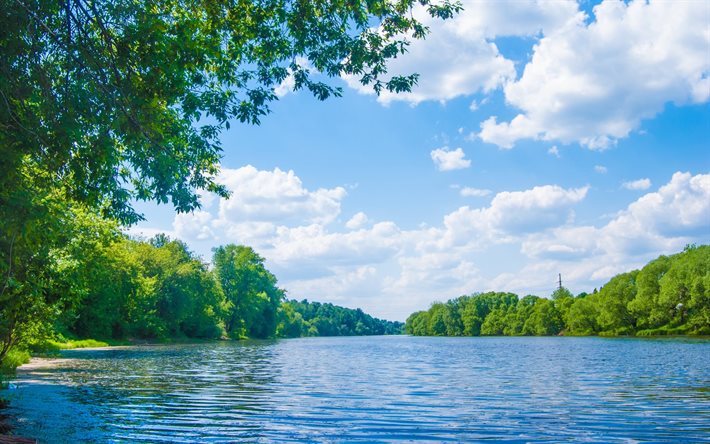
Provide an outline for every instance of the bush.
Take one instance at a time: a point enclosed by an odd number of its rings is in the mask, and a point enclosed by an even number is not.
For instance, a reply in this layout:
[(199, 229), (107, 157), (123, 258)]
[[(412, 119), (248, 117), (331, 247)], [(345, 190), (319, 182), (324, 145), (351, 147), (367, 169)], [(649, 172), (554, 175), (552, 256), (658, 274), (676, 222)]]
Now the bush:
[(84, 340), (67, 340), (63, 342), (52, 340), (47, 340), (40, 343), (33, 344), (31, 347), (31, 351), (38, 353), (51, 353), (63, 350), (80, 348), (101, 347), (106, 347), (110, 345), (108, 343), (91, 339)]
[(30, 354), (25, 350), (11, 349), (3, 358), (0, 364), (0, 373), (7, 374), (12, 373), (17, 367), (30, 361)]

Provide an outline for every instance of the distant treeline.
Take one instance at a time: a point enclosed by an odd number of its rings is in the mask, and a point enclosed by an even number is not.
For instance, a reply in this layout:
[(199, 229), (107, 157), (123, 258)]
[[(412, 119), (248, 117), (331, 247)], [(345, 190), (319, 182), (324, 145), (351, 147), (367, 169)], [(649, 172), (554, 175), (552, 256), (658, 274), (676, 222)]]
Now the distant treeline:
[(266, 269), (263, 258), (250, 247), (234, 245), (221, 246), (214, 249), (211, 264), (205, 263), (182, 242), (160, 234), (147, 241), (131, 239), (120, 233), (117, 223), (77, 209), (61, 246), (45, 254), (51, 261), (33, 261), (34, 257), (28, 252), (23, 270), (34, 273), (23, 280), (34, 285), (12, 280), (3, 288), (0, 297), (0, 364), (9, 351), (29, 349), (45, 341), (90, 338), (104, 340), (206, 338), (261, 338), (338, 335), (400, 334), (404, 324), (378, 320), (358, 310), (305, 301), (285, 301), (285, 291), (278, 287), (276, 277)]
[(606, 336), (629, 335), (662, 335), (673, 334), (710, 335), (710, 246), (688, 246), (682, 253), (669, 256), (660, 256), (641, 269), (617, 275), (599, 290), (574, 296), (564, 287), (556, 290), (549, 299), (530, 295), (520, 298), (516, 294), (495, 292), (476, 293), (432, 305), (429, 310), (412, 313), (405, 323), (405, 332), (414, 335), (447, 336), (512, 335), (602, 335)]
[(360, 309), (351, 309), (333, 305), (329, 303), (324, 303), (292, 300), (283, 303), (279, 309), (280, 320), (276, 334), (281, 337), (326, 336), (392, 335), (403, 333), (404, 323), (377, 319), (365, 313)]
[(96, 338), (256, 338), (396, 334), (403, 333), (403, 324), (376, 319), (362, 311), (340, 307), (329, 303), (285, 301), (285, 291), (277, 287), (277, 278), (265, 268), (264, 261), (251, 247), (232, 245), (215, 248), (211, 269), (189, 251), (183, 242), (159, 235), (146, 242), (128, 239), (122, 239), (112, 244), (88, 265), (92, 270), (83, 296), (61, 315), (56, 330), (72, 336)]

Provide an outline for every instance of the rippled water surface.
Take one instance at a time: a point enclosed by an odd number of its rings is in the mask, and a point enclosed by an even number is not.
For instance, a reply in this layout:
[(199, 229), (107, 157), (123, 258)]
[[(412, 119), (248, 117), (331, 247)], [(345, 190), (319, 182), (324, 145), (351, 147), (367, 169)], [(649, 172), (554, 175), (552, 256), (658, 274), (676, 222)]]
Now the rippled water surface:
[(491, 439), (500, 442), (558, 441), (617, 442), (710, 442), (710, 340), (655, 340), (576, 338), (423, 338), (403, 337), (317, 338), (256, 342), (141, 347), (113, 350), (76, 350), (62, 353), (67, 360), (54, 367), (21, 374), (10, 391), (13, 411), (19, 421), (16, 434), (38, 437), (43, 442), (231, 442), (238, 441), (375, 442), (401, 440), (472, 442)]

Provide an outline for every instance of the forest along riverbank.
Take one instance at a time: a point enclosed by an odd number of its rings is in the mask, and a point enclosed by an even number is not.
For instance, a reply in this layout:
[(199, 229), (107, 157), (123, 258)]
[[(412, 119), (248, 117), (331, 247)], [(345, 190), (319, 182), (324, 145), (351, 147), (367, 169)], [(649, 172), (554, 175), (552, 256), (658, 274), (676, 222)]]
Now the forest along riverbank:
[(213, 439), (283, 441), (335, 441), (408, 439), (434, 441), (535, 440), (558, 441), (581, 438), (615, 443), (631, 440), (698, 442), (704, 440), (710, 421), (704, 413), (710, 410), (710, 341), (686, 338), (670, 339), (611, 339), (591, 337), (502, 337), (468, 338), (381, 336), (288, 339), (273, 341), (237, 341), (194, 344), (129, 347), (118, 350), (73, 350), (62, 352), (63, 361), (18, 374), (12, 400), (18, 423), (17, 433), (50, 442), (93, 441), (129, 442), (171, 440), (208, 441)]

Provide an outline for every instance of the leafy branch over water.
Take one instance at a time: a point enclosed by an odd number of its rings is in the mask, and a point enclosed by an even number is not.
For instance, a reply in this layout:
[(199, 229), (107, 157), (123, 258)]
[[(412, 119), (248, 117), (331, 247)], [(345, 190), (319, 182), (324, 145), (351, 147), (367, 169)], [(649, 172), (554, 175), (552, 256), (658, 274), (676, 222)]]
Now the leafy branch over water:
[(594, 289), (591, 294), (582, 293), (575, 297), (565, 288), (556, 289), (551, 300), (530, 295), (520, 298), (516, 294), (495, 292), (476, 293), (432, 305), (429, 310), (413, 313), (406, 321), (405, 332), (415, 335), (445, 336), (514, 335), (635, 335), (640, 336), (673, 334), (710, 335), (710, 246), (688, 246), (683, 252), (670, 256), (662, 256), (650, 262), (642, 269), (620, 274), (614, 277), (598, 291)]

